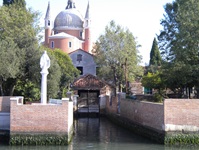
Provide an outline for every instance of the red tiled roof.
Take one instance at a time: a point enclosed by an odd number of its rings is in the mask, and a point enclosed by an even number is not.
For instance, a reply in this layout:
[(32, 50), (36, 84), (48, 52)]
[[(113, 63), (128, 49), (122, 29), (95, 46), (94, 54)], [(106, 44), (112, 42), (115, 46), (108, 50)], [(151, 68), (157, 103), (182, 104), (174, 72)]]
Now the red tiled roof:
[(109, 84), (99, 79), (96, 76), (89, 74), (86, 75), (79, 77), (81, 78), (76, 79), (72, 85), (72, 88), (78, 90), (78, 89), (85, 90), (99, 90)]

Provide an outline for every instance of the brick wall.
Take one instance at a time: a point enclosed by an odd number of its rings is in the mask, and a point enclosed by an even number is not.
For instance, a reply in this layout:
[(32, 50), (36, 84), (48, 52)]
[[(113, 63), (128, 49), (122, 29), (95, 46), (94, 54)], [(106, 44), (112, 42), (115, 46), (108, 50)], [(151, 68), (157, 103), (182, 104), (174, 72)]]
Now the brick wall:
[(158, 130), (162, 130), (162, 126), (164, 125), (164, 113), (163, 108), (164, 108), (162, 104), (157, 104), (148, 102), (144, 102), (128, 100), (123, 99), (121, 102), (121, 113), (120, 115), (125, 118), (127, 118), (132, 121), (148, 127), (153, 128)]
[(166, 99), (164, 102), (165, 118), (165, 122), (166, 130), (197, 130), (198, 132), (199, 128), (199, 99)]
[(0, 112), (10, 112), (10, 98), (12, 97), (7, 96), (3, 96), (5, 97), (0, 97)]
[[(69, 116), (71, 120), (72, 118), (70, 113), (69, 115), (69, 109), (71, 112), (73, 107), (72, 102), (67, 101), (63, 101), (61, 105), (43, 105), (39, 104), (31, 105), (17, 105), (17, 101), (15, 100), (11, 100), (11, 104), (10, 123), (10, 132), (13, 133), (68, 133), (71, 125), (73, 125), (70, 123), (74, 121), (68, 120)], [(67, 108), (70, 106), (72, 108)]]
[[(137, 123), (144, 126), (152, 128), (156, 130), (163, 131), (178, 131), (182, 132), (186, 131), (197, 132), (199, 131), (199, 99), (165, 99), (163, 104), (140, 101), (132, 100), (122, 99), (120, 103), (120, 117), (126, 118), (130, 121)], [(117, 98), (113, 98), (112, 105), (110, 105), (110, 101), (108, 96), (107, 98), (106, 103), (106, 112), (110, 114), (118, 114), (117, 108)]]

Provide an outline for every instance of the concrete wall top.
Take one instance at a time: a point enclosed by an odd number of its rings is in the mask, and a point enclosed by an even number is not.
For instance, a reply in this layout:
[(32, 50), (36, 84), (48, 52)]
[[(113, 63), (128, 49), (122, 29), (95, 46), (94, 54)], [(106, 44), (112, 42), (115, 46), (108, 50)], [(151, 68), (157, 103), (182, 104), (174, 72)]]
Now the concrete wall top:
[(11, 96), (3, 96), (5, 97), (0, 97), (0, 112), (10, 112), (10, 100)]

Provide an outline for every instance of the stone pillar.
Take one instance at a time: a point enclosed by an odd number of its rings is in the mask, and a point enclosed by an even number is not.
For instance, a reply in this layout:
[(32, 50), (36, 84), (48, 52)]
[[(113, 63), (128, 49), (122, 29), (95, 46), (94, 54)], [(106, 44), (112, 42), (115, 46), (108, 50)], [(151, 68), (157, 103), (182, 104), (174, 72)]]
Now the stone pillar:
[(69, 102), (70, 101), (72, 100), (71, 95), (72, 97), (72, 92), (68, 92), (66, 93), (68, 98), (69, 98)]
[(77, 104), (78, 106), (77, 99), (79, 96), (80, 95), (78, 95), (73, 95), (73, 107), (75, 112), (78, 108), (78, 107)]
[(48, 56), (46, 51), (44, 51), (44, 52), (40, 59), (40, 65), (41, 69), (42, 69), (40, 73), (41, 73), (42, 77), (41, 84), (41, 103), (43, 104), (47, 104), (47, 81), (48, 69), (50, 66), (50, 60)]
[(41, 103), (43, 104), (47, 104), (47, 77), (48, 73), (43, 73), (41, 72), (42, 77), (41, 84)]
[(69, 142), (72, 137), (73, 133), (73, 102), (68, 100), (70, 99), (68, 98), (62, 98), (62, 105), (66, 105), (63, 107), (67, 107), (68, 110), (67, 115), (68, 113), (67, 117), (67, 121), (66, 119), (68, 130), (68, 140)]

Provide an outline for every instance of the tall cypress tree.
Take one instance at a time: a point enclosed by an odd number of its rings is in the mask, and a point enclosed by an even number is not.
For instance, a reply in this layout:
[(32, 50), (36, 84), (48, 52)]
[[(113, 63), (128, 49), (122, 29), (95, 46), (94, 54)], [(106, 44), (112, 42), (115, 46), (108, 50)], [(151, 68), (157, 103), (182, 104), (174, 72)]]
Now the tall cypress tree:
[(149, 65), (151, 66), (152, 65), (156, 66), (160, 66), (162, 61), (162, 59), (160, 55), (160, 53), (157, 42), (156, 38), (154, 38), (152, 48), (150, 54), (150, 60)]
[(9, 5), (13, 3), (15, 1), (13, 0), (3, 0), (3, 5)]
[(14, 4), (14, 3), (19, 5), (23, 7), (26, 7), (26, 3), (25, 0), (3, 0), (3, 5), (9, 5)]

